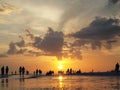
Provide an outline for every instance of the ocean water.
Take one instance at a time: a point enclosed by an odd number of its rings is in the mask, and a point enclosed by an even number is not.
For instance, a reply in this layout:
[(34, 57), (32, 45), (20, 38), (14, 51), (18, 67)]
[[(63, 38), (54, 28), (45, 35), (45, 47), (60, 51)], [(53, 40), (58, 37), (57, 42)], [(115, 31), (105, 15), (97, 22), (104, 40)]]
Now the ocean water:
[(117, 76), (43, 76), (36, 78), (32, 78), (20, 79), (19, 76), (10, 76), (12, 77), (4, 78), (0, 78), (0, 90), (120, 90), (120, 78)]

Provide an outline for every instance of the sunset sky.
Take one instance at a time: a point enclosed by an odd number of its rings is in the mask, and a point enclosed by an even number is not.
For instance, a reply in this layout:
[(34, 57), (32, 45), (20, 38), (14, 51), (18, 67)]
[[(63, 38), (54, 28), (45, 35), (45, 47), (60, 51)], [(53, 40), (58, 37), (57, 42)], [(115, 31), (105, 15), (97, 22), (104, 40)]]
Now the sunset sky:
[(19, 66), (25, 66), (27, 70), (32, 72), (39, 67), (44, 73), (50, 69), (55, 71), (62, 70), (66, 71), (68, 67), (76, 70), (80, 69), (84, 72), (88, 72), (92, 70), (97, 71), (109, 71), (114, 69), (114, 65), (118, 62), (120, 63), (120, 0), (16, 0), (0, 0), (0, 67), (4, 66), (9, 65), (11, 71), (18, 70)]

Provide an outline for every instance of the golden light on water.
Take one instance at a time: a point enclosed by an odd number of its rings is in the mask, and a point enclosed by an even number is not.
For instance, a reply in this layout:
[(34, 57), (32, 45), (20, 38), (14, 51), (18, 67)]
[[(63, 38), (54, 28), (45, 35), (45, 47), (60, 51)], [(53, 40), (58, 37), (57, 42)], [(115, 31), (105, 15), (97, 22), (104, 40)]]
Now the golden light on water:
[(59, 81), (59, 87), (62, 88), (63, 86), (63, 81), (62, 83), (63, 77), (61, 76), (58, 77)]
[(63, 77), (61, 76), (59, 76), (59, 81), (62, 81), (63, 79)]

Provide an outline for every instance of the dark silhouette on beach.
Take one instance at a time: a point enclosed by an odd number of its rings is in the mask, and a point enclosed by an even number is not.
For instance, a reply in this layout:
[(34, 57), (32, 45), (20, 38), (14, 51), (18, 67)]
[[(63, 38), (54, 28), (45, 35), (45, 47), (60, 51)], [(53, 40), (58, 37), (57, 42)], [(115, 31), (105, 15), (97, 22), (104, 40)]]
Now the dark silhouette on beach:
[(49, 76), (54, 75), (54, 71), (51, 71), (51, 70), (47, 72), (46, 75)]
[[(25, 67), (23, 66), (22, 68), (20, 65), (19, 70), (19, 71), (20, 77), (22, 77), (20, 76), (24, 77), (25, 71)], [(28, 71), (28, 73), (29, 73), (29, 72)]]
[(7, 65), (5, 69), (4, 66), (2, 66), (1, 71), (1, 73), (2, 77), (7, 76), (8, 76), (9, 71), (9, 67)]
[(23, 77), (25, 73), (25, 68), (23, 66), (22, 68), (22, 73)]
[(36, 69), (36, 76), (38, 76), (38, 69)]
[(26, 71), (26, 75), (29, 75), (29, 71), (27, 69)]
[(71, 68), (70, 69), (68, 68), (66, 72), (67, 75), (78, 75), (82, 73), (80, 69), (76, 71)]
[[(118, 62), (115, 64), (115, 69), (110, 71), (102, 72), (93, 72), (93, 70), (89, 72), (83, 72), (85, 73), (81, 72), (80, 68), (79, 70), (73, 70), (72, 68), (68, 68), (66, 71), (66, 74), (64, 74), (64, 71), (58, 71), (58, 75), (88, 75), (92, 76), (90, 75), (103, 76), (119, 76), (120, 75), (119, 71), (120, 73), (119, 68), (120, 66)], [(6, 68), (3, 66), (1, 68), (1, 78), (7, 78), (9, 74), (10, 77), (9, 72), (9, 68), (7, 65)], [(29, 71), (25, 69), (25, 67), (24, 66), (20, 66), (18, 71), (20, 75), (20, 78), (24, 78), (25, 73), (27, 75), (29, 75)], [(34, 72), (34, 76), (32, 77), (37, 77), (41, 76), (42, 72), (42, 70), (40, 69), (36, 69)], [(51, 71), (46, 72), (46, 75), (50, 76), (48, 75), (54, 75), (54, 71), (50, 70)], [(13, 72), (10, 74), (13, 75), (17, 75), (17, 71), (15, 71), (15, 74), (13, 74)]]
[(119, 70), (119, 63), (117, 63), (115, 67), (115, 70), (118, 74)]
[(7, 65), (6, 68), (6, 75), (8, 76), (9, 69)]
[(22, 74), (22, 67), (20, 65), (19, 70), (20, 77)]
[(40, 76), (42, 74), (42, 70), (40, 69), (36, 69), (34, 72), (34, 76)]
[(4, 65), (1, 69), (1, 75), (4, 76)]
[(81, 74), (81, 70), (79, 70), (75, 72), (77, 73), (75, 74)]
[(42, 74), (42, 70), (38, 69), (40, 70), (38, 71), (40, 76)]

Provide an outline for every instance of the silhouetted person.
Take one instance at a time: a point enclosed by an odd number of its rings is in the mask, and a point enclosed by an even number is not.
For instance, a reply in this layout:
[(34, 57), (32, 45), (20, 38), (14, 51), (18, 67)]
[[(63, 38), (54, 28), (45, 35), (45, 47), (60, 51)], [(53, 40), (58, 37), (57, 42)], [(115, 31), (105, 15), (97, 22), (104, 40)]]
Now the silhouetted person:
[(75, 73), (77, 74), (81, 74), (81, 70), (79, 70)]
[(68, 69), (67, 68), (66, 74), (69, 74), (70, 70)]
[(4, 65), (1, 69), (1, 73), (3, 77), (4, 75)]
[(115, 71), (118, 72), (119, 72), (119, 63), (117, 63), (115, 67)]
[(70, 72), (71, 75), (73, 71), (71, 67)]
[(9, 69), (7, 65), (6, 68), (6, 75), (8, 75)]
[(38, 74), (38, 69), (36, 69), (36, 77)]
[(26, 74), (27, 75), (29, 75), (29, 71), (27, 69)]
[(25, 73), (25, 69), (26, 68), (22, 67), (22, 75), (26, 74)]
[(19, 69), (19, 73), (21, 76), (22, 72), (22, 67), (20, 65)]
[(43, 74), (41, 73), (43, 72), (39, 69), (38, 73), (39, 71), (39, 75)]

